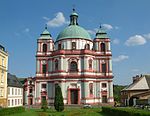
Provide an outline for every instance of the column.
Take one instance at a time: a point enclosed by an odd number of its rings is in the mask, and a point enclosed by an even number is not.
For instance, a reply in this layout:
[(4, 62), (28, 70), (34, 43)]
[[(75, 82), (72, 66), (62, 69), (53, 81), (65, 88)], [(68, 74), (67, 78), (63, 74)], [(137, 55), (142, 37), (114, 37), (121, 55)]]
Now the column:
[(60, 60), (60, 69), (62, 72), (63, 68), (63, 57), (61, 57)]
[(108, 83), (109, 91), (108, 90), (109, 94), (108, 99), (109, 97), (108, 101), (109, 103), (113, 103), (114, 102), (113, 93), (113, 83), (111, 79)]
[(80, 88), (78, 88), (78, 104), (80, 104)]
[(67, 93), (68, 91), (68, 96), (67, 101), (68, 99), (68, 104), (70, 104), (71, 103), (70, 98), (70, 90), (68, 86)]

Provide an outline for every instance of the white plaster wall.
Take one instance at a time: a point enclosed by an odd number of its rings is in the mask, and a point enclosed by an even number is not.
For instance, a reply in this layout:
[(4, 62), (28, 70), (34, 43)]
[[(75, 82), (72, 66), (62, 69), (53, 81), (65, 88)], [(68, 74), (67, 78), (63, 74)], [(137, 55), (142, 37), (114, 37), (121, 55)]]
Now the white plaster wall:
[[(76, 42), (76, 49), (85, 49), (85, 45), (88, 44), (90, 45), (90, 49), (94, 48), (93, 47), (93, 42), (87, 40), (81, 39), (71, 39), (73, 40), (70, 39), (66, 40), (68, 39), (64, 40), (61, 40), (61, 45), (65, 46), (64, 47), (64, 49), (73, 49), (70, 47), (72, 47), (71, 43), (72, 45), (72, 42)], [(56, 49), (58, 49), (58, 42), (55, 43)]]
[(109, 63), (109, 70), (112, 71), (112, 60), (110, 58)]
[[(13, 107), (22, 106), (23, 104), (23, 89), (22, 88), (12, 87), (8, 87), (10, 90), (10, 94), (8, 94), (8, 100), (10, 100), (10, 105), (7, 107)], [(14, 94), (12, 94), (12, 89), (14, 89), (14, 93), (13, 91)], [(17, 89), (17, 94), (15, 94), (16, 89)], [(17, 104), (15, 104), (15, 100), (17, 100), (17, 103), (16, 101)], [(13, 104), (12, 106), (12, 99), (14, 103)], [(20, 94), (18, 91), (18, 90), (20, 90)], [(18, 104), (18, 99), (19, 99), (19, 103)], [(7, 101), (7, 103), (8, 103), (8, 102)]]

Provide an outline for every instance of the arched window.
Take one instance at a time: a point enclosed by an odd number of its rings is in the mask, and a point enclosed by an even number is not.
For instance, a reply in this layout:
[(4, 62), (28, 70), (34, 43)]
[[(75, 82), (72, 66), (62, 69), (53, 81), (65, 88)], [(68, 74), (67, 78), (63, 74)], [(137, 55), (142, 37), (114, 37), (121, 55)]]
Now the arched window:
[(47, 52), (47, 44), (43, 44), (43, 52)]
[(93, 95), (93, 83), (90, 83), (89, 86), (89, 91), (90, 95)]
[(55, 70), (58, 70), (58, 60), (55, 60)]
[(106, 63), (103, 63), (102, 66), (102, 73), (106, 73)]
[(102, 83), (102, 88), (106, 88), (107, 86), (107, 84), (106, 83)]
[(101, 43), (101, 52), (105, 52), (106, 47), (105, 49), (105, 43)]
[(92, 60), (90, 58), (89, 63), (89, 69), (92, 69)]
[(90, 45), (88, 44), (86, 44), (85, 47), (86, 50), (90, 50)]
[(73, 60), (70, 64), (70, 71), (75, 72), (79, 71), (78, 70), (77, 67), (77, 63), (74, 61)]
[(58, 46), (58, 50), (61, 50), (61, 43), (59, 43)]
[(47, 70), (46, 68), (46, 64), (43, 64), (42, 67), (42, 72), (45, 74)]

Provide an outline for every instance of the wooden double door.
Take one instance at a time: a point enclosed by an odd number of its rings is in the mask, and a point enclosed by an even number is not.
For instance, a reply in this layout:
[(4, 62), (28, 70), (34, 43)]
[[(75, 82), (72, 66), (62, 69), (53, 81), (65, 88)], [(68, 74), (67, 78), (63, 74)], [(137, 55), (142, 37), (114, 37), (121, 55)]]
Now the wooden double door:
[(71, 92), (71, 97), (70, 95), (71, 99), (71, 104), (78, 104), (78, 90), (77, 89), (73, 89), (69, 92)]

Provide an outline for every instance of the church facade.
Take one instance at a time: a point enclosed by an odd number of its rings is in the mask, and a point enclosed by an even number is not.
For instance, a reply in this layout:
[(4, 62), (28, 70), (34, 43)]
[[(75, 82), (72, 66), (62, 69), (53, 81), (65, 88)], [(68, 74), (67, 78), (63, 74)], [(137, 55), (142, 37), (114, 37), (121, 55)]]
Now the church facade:
[(25, 103), (29, 105), (36, 104), (41, 104), (42, 99), (46, 99), (48, 102), (48, 104), (53, 104), (55, 95), (55, 86), (58, 85), (61, 87), (64, 103), (65, 104), (111, 104), (111, 106), (114, 102), (113, 93), (113, 84), (112, 61), (112, 57), (110, 45), (110, 40), (105, 31), (101, 26), (96, 34), (94, 39), (92, 39), (87, 31), (78, 24), (78, 15), (73, 8), (73, 11), (70, 16), (70, 23), (65, 29), (60, 32), (55, 40), (55, 42), (51, 35), (48, 31), (46, 26), (44, 31), (38, 39), (37, 41), (36, 64), (36, 75), (34, 78), (30, 78), (26, 79), (24, 91), (25, 95)]

